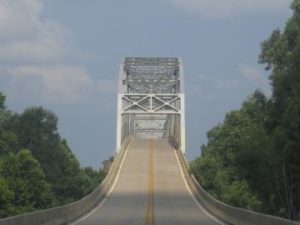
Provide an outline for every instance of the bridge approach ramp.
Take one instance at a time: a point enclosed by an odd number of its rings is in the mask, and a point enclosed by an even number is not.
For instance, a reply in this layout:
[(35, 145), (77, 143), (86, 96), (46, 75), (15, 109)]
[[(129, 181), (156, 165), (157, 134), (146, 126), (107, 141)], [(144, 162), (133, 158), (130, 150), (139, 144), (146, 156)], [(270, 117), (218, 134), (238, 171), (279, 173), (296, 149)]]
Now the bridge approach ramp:
[(75, 225), (94, 225), (103, 224), (108, 225), (112, 224), (117, 225), (138, 225), (142, 224), (157, 225), (177, 225), (187, 224), (192, 225), (196, 224), (215, 225), (225, 224), (207, 212), (194, 198), (189, 189), (184, 179), (182, 169), (175, 151), (166, 139), (134, 139), (130, 144), (124, 157), (117, 180), (111, 192), (101, 204), (88, 214), (72, 224)]

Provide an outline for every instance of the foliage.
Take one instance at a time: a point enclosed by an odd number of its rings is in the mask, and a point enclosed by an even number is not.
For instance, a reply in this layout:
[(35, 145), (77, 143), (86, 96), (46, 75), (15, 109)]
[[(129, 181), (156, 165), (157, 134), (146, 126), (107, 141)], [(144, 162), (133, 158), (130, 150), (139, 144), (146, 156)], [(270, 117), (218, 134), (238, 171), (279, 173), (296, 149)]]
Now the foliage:
[[(261, 125), (262, 115), (256, 112), (264, 109), (264, 98), (261, 98), (262, 94), (257, 91), (253, 96), (246, 101), (242, 110), (232, 112), (227, 114), (223, 123), (208, 132), (208, 144), (202, 147), (202, 156), (191, 163), (191, 167), (192, 171), (206, 190), (215, 197), (229, 204), (236, 206), (255, 210), (259, 210), (262, 204), (257, 195), (251, 188), (258, 182), (263, 182), (265, 178), (256, 176), (255, 170), (258, 172), (264, 168), (261, 153), (261, 149), (265, 146), (266, 138)], [(255, 138), (256, 142), (252, 142)]]
[(79, 199), (91, 192), (103, 180), (104, 176), (102, 169), (98, 171), (91, 168), (81, 168), (79, 162), (69, 147), (66, 140), (61, 138), (57, 128), (58, 119), (54, 113), (41, 107), (33, 107), (26, 109), (22, 114), (14, 113), (6, 109), (5, 104), (5, 97), (0, 91), (0, 217), (5, 217), (31, 211), (69, 203)]
[(88, 181), (86, 183), (90, 185), (86, 185), (85, 192), (85, 194), (87, 194), (91, 192), (94, 188), (96, 186), (105, 178), (105, 174), (103, 170), (101, 169), (98, 171), (94, 169), (91, 167), (86, 167), (81, 170), (81, 172), (82, 176), (86, 178), (85, 179)]
[(7, 96), (3, 95), (3, 93), (0, 93), (0, 110), (4, 110), (5, 108), (5, 101), (6, 97)]
[(202, 147), (202, 156), (196, 159), (191, 165), (192, 171), (204, 187), (213, 195), (219, 199), (235, 206), (243, 207), (292, 219), (300, 218), (300, 84), (300, 0), (294, 0), (292, 4), (293, 15), (287, 22), (283, 31), (276, 29), (267, 40), (262, 43), (262, 51), (258, 61), (266, 65), (266, 69), (271, 72), (270, 79), (273, 91), (271, 98), (267, 98), (258, 90), (245, 101), (240, 109), (227, 114), (223, 122), (208, 132), (208, 143)]
[(0, 217), (5, 217), (9, 215), (12, 210), (13, 205), (12, 203), (14, 199), (15, 195), (15, 193), (11, 190), (10, 190), (6, 180), (1, 176), (0, 177)]
[(54, 196), (51, 191), (50, 186), (46, 181), (44, 173), (38, 161), (34, 158), (29, 150), (20, 150), (17, 154), (11, 153), (3, 159), (2, 164), (2, 172), (1, 176), (5, 179), (10, 190), (14, 192), (14, 197), (10, 204), (14, 205), (8, 213), (17, 214), (38, 209), (46, 208), (50, 207), (54, 205)]

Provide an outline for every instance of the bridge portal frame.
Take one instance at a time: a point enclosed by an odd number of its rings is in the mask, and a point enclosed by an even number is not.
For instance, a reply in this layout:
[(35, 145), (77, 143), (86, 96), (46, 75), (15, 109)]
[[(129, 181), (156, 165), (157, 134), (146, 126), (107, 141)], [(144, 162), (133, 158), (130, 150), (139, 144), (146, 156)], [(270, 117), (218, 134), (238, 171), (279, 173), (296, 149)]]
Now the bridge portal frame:
[[(182, 59), (177, 58), (179, 71), (178, 79), (178, 84), (176, 90), (172, 93), (128, 93), (125, 81), (126, 80), (125, 59), (121, 61), (119, 72), (117, 104), (117, 109), (116, 150), (117, 154), (121, 149), (122, 143), (130, 133), (132, 123), (127, 125), (127, 132), (124, 132), (123, 121), (125, 115), (130, 116), (139, 114), (140, 115), (167, 115), (169, 119), (174, 118), (168, 127), (170, 135), (176, 143), (179, 149), (185, 154), (185, 106), (184, 83), (184, 72)], [(175, 122), (177, 125), (174, 129)]]

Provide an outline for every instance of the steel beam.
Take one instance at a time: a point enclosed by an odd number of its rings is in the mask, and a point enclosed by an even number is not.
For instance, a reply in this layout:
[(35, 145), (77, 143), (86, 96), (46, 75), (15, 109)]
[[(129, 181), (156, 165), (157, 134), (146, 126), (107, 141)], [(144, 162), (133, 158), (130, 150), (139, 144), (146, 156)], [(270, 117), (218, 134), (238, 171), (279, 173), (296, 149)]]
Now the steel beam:
[[(185, 119), (183, 65), (182, 60), (177, 58), (163, 58), (132, 57), (122, 60), (119, 72), (118, 100), (117, 111), (117, 140), (116, 147), (117, 153), (121, 147), (123, 141), (129, 135), (134, 135), (139, 136), (139, 134), (144, 136), (148, 134), (154, 136), (156, 131), (158, 137), (171, 138), (177, 142), (178, 146), (184, 154), (185, 150)], [(162, 116), (164, 119), (164, 124), (162, 128)]]

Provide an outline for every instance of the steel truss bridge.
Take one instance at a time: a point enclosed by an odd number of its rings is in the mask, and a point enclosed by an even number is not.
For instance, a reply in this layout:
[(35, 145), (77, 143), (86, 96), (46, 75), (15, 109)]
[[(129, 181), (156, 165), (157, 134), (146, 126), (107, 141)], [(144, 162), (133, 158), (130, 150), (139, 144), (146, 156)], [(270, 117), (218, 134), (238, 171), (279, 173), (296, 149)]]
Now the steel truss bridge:
[(130, 135), (140, 138), (151, 138), (155, 139), (164, 138), (168, 138), (173, 140), (183, 153), (185, 152), (185, 121), (184, 98), (183, 65), (181, 60), (176, 58), (127, 58), (121, 63), (119, 75), (117, 122), (117, 151), (119, 151), (124, 140)]
[(0, 220), (0, 225), (100, 225), (155, 225), (223, 225), (227, 224), (238, 225), (299, 225), (299, 223), (230, 206), (216, 200), (205, 191), (189, 172), (189, 166), (185, 158), (185, 123), (184, 100), (183, 65), (181, 60), (177, 58), (125, 58), (120, 65), (119, 80), (117, 122), (117, 147), (115, 159), (104, 181), (90, 194), (81, 200), (68, 205), (30, 213)]

